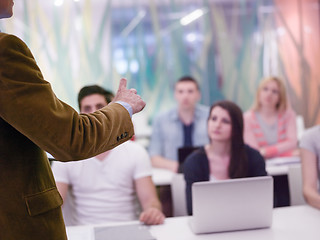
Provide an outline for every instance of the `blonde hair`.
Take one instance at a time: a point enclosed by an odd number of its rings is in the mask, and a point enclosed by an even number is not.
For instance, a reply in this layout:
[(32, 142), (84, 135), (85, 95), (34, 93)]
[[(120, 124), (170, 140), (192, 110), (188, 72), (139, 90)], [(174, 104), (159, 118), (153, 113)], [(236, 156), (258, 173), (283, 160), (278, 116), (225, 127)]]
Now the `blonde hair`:
[(286, 111), (288, 107), (288, 103), (285, 85), (284, 84), (282, 80), (280, 78), (272, 76), (273, 77), (268, 77), (263, 79), (260, 83), (256, 92), (255, 100), (252, 108), (254, 111), (258, 111), (261, 107), (259, 100), (259, 96), (261, 91), (268, 82), (274, 81), (277, 83), (279, 90), (279, 101), (276, 106), (276, 110), (280, 112)]

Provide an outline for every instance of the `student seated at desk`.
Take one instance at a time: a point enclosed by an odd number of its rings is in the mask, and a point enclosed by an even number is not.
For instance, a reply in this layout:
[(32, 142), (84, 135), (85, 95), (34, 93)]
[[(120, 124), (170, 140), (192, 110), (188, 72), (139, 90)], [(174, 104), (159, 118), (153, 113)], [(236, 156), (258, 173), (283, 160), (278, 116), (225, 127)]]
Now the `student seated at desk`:
[[(160, 113), (153, 121), (152, 133), (149, 148), (149, 154), (150, 154), (153, 167), (167, 169), (175, 173), (179, 171), (178, 149), (182, 147), (199, 147), (209, 142), (206, 131), (206, 119), (208, 115), (209, 107), (198, 104), (201, 97), (201, 94), (198, 82), (192, 76), (182, 76), (176, 83), (174, 87), (174, 96), (177, 103), (177, 106), (165, 112)], [(159, 187), (159, 194), (164, 212), (167, 218), (172, 216), (172, 207), (171, 192), (170, 188), (166, 186)]]
[[(161, 204), (157, 197), (156, 190), (151, 178), (152, 171), (151, 166), (151, 162), (147, 152), (144, 148), (136, 143), (130, 141), (112, 150), (103, 153), (88, 160), (76, 162), (64, 163), (54, 162), (52, 166), (58, 189), (64, 201), (70, 186), (74, 200), (76, 223), (80, 225), (91, 224), (96, 224), (121, 221), (129, 221), (138, 219), (145, 224), (161, 224), (164, 220), (164, 216), (161, 210)], [(84, 87), (79, 93), (78, 100), (81, 113), (91, 113), (107, 105), (110, 100), (110, 93), (97, 85)], [(139, 208), (136, 196), (138, 198), (142, 208), (142, 212), (139, 217)]]
[(243, 117), (241, 109), (235, 104), (229, 101), (219, 101), (212, 105), (207, 123), (209, 139), (210, 139), (210, 143), (197, 150), (188, 156), (184, 164), (184, 175), (186, 182), (186, 197), (188, 214), (192, 215), (192, 198), (191, 187), (194, 182), (248, 177), (263, 176), (267, 175), (265, 168), (265, 161), (258, 151), (244, 144), (243, 137)]
[(174, 95), (177, 102), (177, 106), (165, 112), (160, 113), (153, 121), (152, 132), (149, 149), (149, 153), (154, 167), (167, 169), (173, 172), (177, 172), (179, 167), (178, 156), (178, 149), (182, 147), (196, 147), (208, 143), (209, 140), (206, 133), (206, 119), (208, 115), (209, 107), (198, 104), (201, 97), (199, 85), (197, 81), (192, 76), (183, 76), (175, 83)]
[(298, 155), (297, 142), (296, 115), (294, 111), (288, 106), (286, 91), (284, 84), (278, 77), (270, 77), (262, 80), (258, 88), (254, 104), (252, 108), (244, 114), (244, 120), (245, 128), (244, 137), (245, 143), (258, 150), (265, 159), (282, 156), (287, 156)]
[(320, 210), (320, 199), (319, 186), (320, 155), (320, 124), (305, 131), (300, 142), (300, 148), (302, 169), (303, 183), (303, 191), (304, 197), (307, 203), (316, 208)]

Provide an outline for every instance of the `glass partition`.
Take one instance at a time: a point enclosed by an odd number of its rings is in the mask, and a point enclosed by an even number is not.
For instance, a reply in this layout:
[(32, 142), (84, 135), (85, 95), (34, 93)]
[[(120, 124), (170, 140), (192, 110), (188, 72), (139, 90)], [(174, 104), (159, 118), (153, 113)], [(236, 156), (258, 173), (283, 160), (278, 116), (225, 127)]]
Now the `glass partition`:
[(147, 102), (146, 112), (150, 120), (157, 113), (174, 105), (173, 90), (175, 80), (184, 75), (192, 75), (200, 82), (202, 96), (202, 103), (208, 105), (219, 99), (233, 100), (246, 110), (251, 106), (257, 85), (263, 76), (278, 75), (286, 82), (291, 103), (296, 112), (304, 117), (306, 126), (310, 126), (320, 121), (319, 104), (320, 71), (318, 66), (320, 61), (320, 33), (319, 0), (199, 0), (195, 1), (185, 0), (141, 0), (137, 1), (77, 0), (25, 0), (16, 2), (14, 8), (15, 15), (12, 19), (0, 21), (0, 27), (2, 31), (15, 34), (24, 40), (31, 49), (45, 77), (52, 85), (58, 97), (77, 108), (76, 99), (78, 90), (85, 85), (98, 84), (108, 89), (116, 91), (120, 77), (126, 77), (129, 81), (129, 87), (134, 87)]

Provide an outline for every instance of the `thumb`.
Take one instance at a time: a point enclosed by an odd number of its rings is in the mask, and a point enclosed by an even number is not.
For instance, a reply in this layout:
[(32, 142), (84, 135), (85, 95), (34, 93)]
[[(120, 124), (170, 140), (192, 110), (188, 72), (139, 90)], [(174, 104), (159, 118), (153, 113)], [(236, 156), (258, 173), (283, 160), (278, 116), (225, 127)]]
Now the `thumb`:
[(127, 85), (127, 80), (124, 78), (123, 77), (120, 81), (118, 92), (119, 90), (123, 90), (126, 89)]

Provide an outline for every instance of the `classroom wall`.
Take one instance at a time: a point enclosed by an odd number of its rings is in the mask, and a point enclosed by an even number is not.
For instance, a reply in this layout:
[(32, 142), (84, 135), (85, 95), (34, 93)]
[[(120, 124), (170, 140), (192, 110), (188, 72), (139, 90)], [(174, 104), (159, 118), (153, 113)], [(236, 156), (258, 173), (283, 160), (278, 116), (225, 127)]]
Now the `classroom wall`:
[[(172, 90), (176, 79), (185, 74), (191, 74), (199, 80), (202, 94), (202, 103), (208, 105), (217, 100), (226, 98), (235, 101), (246, 111), (250, 106), (257, 86), (263, 76), (277, 75), (283, 78), (287, 86), (292, 107), (305, 118), (307, 127), (320, 122), (319, 91), (320, 82), (319, 73), (320, 51), (319, 0), (197, 0), (146, 1), (68, 0), (29, 1), (25, 0), (16, 2), (14, 8), (15, 15), (12, 19), (0, 21), (0, 29), (5, 32), (14, 33), (26, 41), (34, 54), (45, 77), (51, 84), (57, 96), (77, 109), (76, 99), (77, 93), (82, 86), (90, 84), (98, 84), (115, 91), (122, 76), (129, 78), (129, 87), (134, 87), (147, 102), (146, 113), (150, 119), (158, 112), (174, 105)], [(182, 26), (180, 19), (197, 9), (201, 9), (203, 15), (189, 24)]]
[(275, 0), (275, 4), (279, 10), (276, 16), (276, 25), (283, 30), (283, 34), (278, 42), (279, 50), (279, 56), (282, 66), (282, 73), (288, 81), (287, 85), (291, 102), (293, 106), (304, 118), (306, 126), (308, 127), (320, 122), (319, 94), (320, 90), (320, 14), (319, 1), (311, 0)]

